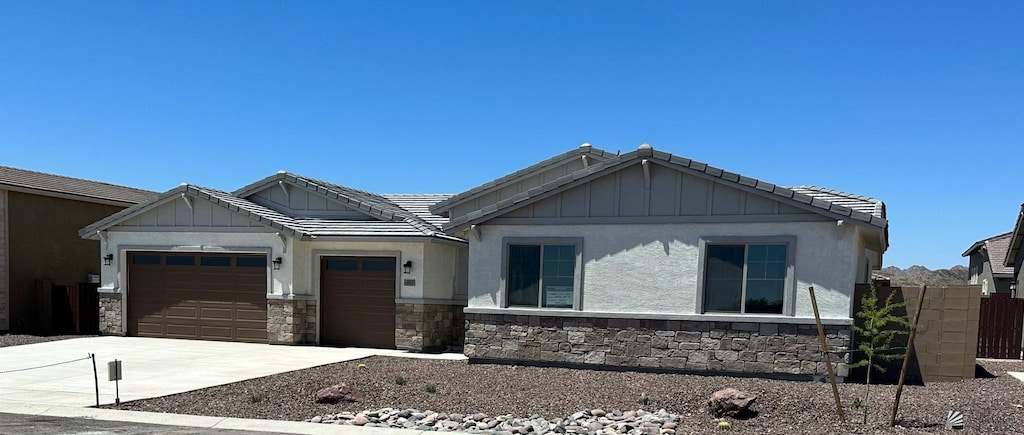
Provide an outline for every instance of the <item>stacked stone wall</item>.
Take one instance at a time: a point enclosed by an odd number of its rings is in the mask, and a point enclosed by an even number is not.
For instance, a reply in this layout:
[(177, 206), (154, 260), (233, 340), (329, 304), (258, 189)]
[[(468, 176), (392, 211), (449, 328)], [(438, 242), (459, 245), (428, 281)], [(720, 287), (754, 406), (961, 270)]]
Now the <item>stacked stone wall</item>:
[[(826, 375), (827, 368), (815, 325), (774, 323), (596, 318), (568, 318), (549, 316), (466, 314), (466, 333), (464, 353), (471, 358), (662, 369), (796, 375)], [(825, 331), (833, 362), (838, 376), (847, 376), (847, 361), (842, 360), (850, 344), (850, 327), (825, 326)]]
[(435, 304), (397, 303), (396, 308), (396, 323), (395, 340), (397, 349), (418, 351), (441, 350), (461, 345), (460, 337), (464, 337), (462, 306), (458, 305)]
[(99, 330), (101, 335), (125, 335), (123, 328), (122, 297), (122, 293), (99, 293)]
[(314, 300), (292, 299), (268, 299), (267, 322), (268, 341), (272, 344), (310, 344), (317, 342), (316, 331), (316, 304)]

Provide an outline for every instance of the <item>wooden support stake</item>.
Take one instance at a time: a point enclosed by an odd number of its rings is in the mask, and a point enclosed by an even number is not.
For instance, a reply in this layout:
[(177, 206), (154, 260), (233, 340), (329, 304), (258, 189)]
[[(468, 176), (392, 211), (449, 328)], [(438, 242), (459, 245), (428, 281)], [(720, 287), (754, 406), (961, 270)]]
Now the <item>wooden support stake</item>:
[(846, 421), (845, 413), (842, 407), (842, 403), (839, 394), (832, 365), (828, 347), (816, 300), (813, 285), (808, 288), (815, 317), (821, 348), (825, 356), (827, 372), (831, 385), (837, 411), (842, 421)]
[(923, 305), (924, 298), (926, 293), (927, 286), (923, 285), (919, 292), (918, 299), (918, 303), (916, 308), (912, 326), (909, 335), (906, 350), (899, 379), (892, 412), (889, 423), (890, 427), (895, 426), (898, 409), (905, 380), (906, 373), (908, 369), (910, 357), (913, 351), (913, 345)]

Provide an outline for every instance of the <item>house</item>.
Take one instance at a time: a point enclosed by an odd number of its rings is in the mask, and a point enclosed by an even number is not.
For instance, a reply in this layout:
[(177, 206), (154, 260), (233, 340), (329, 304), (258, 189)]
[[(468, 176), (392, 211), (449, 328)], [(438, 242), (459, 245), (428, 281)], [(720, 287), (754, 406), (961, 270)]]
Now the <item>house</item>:
[(1004, 264), (1011, 239), (1012, 233), (1005, 233), (985, 239), (976, 242), (961, 255), (969, 258), (970, 285), (981, 285), (982, 295), (995, 294), (1007, 294), (1012, 295), (1011, 284), (1013, 276), (1013, 268), (1012, 264), (1008, 266)]
[(813, 186), (785, 188), (641, 145), (637, 150), (620, 155), (585, 145), (449, 198), (430, 207), (433, 213), (450, 218), (443, 228), (446, 234), (468, 240), (470, 259), (465, 354), (473, 359), (804, 375), (821, 375), (827, 370), (820, 348), (808, 288), (813, 286), (830, 347), (842, 351), (850, 346), (852, 298), (855, 284), (868, 282), (873, 270), (879, 269), (889, 240), (884, 205), (882, 201)]
[(281, 171), (231, 193), (185, 184), (94, 223), (79, 232), (82, 237), (100, 240), (104, 262), (100, 286), (101, 332), (105, 334), (289, 344), (319, 344), (421, 350), (446, 347), (461, 338), (462, 309), (466, 301), (467, 242), (439, 230), (446, 219), (431, 214), (426, 207), (447, 195), (379, 195)]
[(1002, 265), (1007, 268), (1012, 268), (1012, 274), (1009, 284), (1011, 290), (1015, 295), (1017, 287), (1024, 278), (1024, 266), (1021, 265), (1024, 263), (1024, 253), (1021, 252), (1024, 244), (1024, 204), (1022, 204), (1020, 213), (1019, 213), (1007, 247), (1006, 255), (1003, 261)]
[(87, 275), (99, 272), (99, 244), (78, 238), (76, 230), (91, 222), (144, 200), (155, 193), (144, 190), (9, 167), (0, 166), (0, 331), (39, 333), (53, 332), (49, 287), (43, 287), (42, 282), (67, 286), (87, 282)]

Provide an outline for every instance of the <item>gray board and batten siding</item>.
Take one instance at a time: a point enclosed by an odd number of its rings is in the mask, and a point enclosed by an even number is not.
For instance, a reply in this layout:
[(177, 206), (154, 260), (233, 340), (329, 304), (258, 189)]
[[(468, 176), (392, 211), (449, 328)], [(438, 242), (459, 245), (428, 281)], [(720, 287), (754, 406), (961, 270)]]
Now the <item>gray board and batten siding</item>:
[(490, 221), (495, 224), (538, 223), (614, 223), (635, 221), (641, 217), (646, 222), (721, 222), (724, 216), (756, 216), (755, 221), (762, 222), (768, 220), (788, 221), (801, 220), (808, 221), (827, 220), (824, 216), (781, 203), (766, 196), (743, 191), (657, 164), (651, 164), (646, 167), (640, 165), (628, 166), (608, 175), (569, 189), (511, 211)]

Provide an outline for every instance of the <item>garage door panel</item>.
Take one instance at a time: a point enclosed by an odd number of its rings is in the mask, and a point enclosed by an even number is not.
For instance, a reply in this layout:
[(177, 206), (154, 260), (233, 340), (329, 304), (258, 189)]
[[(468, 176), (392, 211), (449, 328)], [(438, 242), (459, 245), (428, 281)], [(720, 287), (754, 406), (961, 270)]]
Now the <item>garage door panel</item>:
[(321, 262), (321, 339), (322, 343), (366, 347), (395, 348), (395, 316), (396, 262), (394, 258), (384, 257), (325, 257)]
[(129, 264), (129, 335), (254, 342), (267, 342), (266, 321), (266, 267), (235, 267), (236, 263), (251, 265), (265, 264), (265, 256), (248, 254), (221, 254), (213, 256), (177, 252), (173, 253), (131, 253)]

